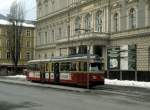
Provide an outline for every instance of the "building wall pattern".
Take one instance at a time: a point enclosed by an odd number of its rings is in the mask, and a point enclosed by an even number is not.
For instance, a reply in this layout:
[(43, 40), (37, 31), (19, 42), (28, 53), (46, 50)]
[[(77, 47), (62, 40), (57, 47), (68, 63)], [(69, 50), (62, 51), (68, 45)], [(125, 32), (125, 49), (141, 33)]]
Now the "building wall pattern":
[[(103, 56), (102, 56), (105, 60), (105, 70), (107, 66), (107, 59), (107, 51), (106, 53), (107, 48), (112, 47), (126, 45), (131, 45), (135, 44), (137, 47), (137, 70), (142, 71), (148, 71), (150, 67), (149, 51), (150, 43), (150, 2), (149, 0), (37, 0), (37, 15), (38, 19), (37, 23), (36, 50), (36, 55), (35, 59), (43, 58), (47, 57), (48, 58), (55, 56), (65, 56), (69, 54), (69, 47), (76, 47), (77, 49), (81, 45), (85, 45), (88, 47), (94, 48), (95, 45), (99, 45), (103, 47)], [(96, 14), (99, 10), (101, 13), (102, 27), (102, 31), (98, 32), (96, 29), (97, 24), (96, 19)], [(80, 30), (75, 29), (75, 21), (78, 16), (80, 19)], [(86, 15), (90, 15), (90, 29), (85, 28), (86, 24)], [(117, 23), (115, 22), (114, 16), (117, 12), (117, 16), (118, 14)], [(133, 8), (135, 12), (131, 13), (131, 11)], [(47, 32), (46, 37), (44, 36)], [(117, 29), (115, 29), (116, 27), (117, 25)], [(136, 26), (131, 26), (134, 25)]]

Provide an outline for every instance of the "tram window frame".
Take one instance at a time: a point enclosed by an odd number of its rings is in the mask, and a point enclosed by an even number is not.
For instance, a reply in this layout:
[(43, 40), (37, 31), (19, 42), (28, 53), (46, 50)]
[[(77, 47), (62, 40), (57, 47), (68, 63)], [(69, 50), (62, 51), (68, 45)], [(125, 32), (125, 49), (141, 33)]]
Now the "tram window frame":
[(87, 70), (88, 66), (87, 68), (87, 62), (83, 61), (84, 62), (79, 61), (79, 66), (78, 64), (79, 68), (78, 66), (79, 71), (87, 71), (88, 69)]
[[(60, 71), (63, 72), (69, 72), (70, 70), (70, 62), (61, 62), (60, 65)], [(62, 68), (62, 66), (63, 66), (63, 67)]]
[[(39, 64), (33, 63), (31, 63), (30, 65), (29, 63), (29, 68), (28, 66), (29, 70), (34, 71), (39, 71), (39, 67), (40, 69)], [(31, 66), (32, 65), (32, 68)], [(34, 65), (34, 66), (33, 67), (33, 65)]]
[(39, 63), (40, 69), (41, 72), (45, 72), (45, 63), (41, 63), (40, 65)]
[(48, 72), (52, 72), (52, 63), (48, 63)]
[(46, 72), (50, 71), (48, 69), (48, 63), (45, 63), (45, 72)]
[(28, 67), (29, 70), (35, 70), (36, 66), (36, 64), (29, 64)]
[(51, 66), (51, 72), (54, 72), (54, 63), (52, 63)]
[(87, 63), (88, 62), (83, 62), (83, 71), (87, 71), (88, 70)]
[[(95, 72), (100, 71), (100, 63), (90, 63), (90, 68), (89, 66), (90, 70), (90, 71)], [(94, 65), (96, 66), (91, 66)]]
[(75, 62), (71, 62), (70, 67), (70, 71), (77, 71), (77, 63)]

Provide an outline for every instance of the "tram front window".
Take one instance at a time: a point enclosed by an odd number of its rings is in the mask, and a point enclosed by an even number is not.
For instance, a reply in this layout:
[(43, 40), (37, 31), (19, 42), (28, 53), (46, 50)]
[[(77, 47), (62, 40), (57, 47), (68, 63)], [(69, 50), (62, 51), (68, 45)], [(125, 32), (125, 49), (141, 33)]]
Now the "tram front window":
[(30, 70), (37, 70), (38, 69), (37, 64), (29, 64), (28, 67)]
[(90, 63), (90, 71), (100, 71), (100, 63)]

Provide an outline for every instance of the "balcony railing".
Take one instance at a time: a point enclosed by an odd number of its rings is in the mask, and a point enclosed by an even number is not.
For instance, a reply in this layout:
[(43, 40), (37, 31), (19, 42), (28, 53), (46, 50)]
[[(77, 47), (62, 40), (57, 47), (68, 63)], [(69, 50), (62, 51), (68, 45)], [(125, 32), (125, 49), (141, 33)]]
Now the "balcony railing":
[(56, 43), (62, 43), (70, 41), (77, 41), (91, 39), (93, 40), (96, 39), (108, 40), (110, 37), (111, 36), (107, 33), (94, 32), (90, 32), (88, 33), (80, 34), (76, 34), (72, 36), (68, 37), (60, 38), (62, 39), (57, 39)]
[(49, 44), (44, 44), (36, 45), (36, 49), (38, 50), (42, 49), (46, 49), (47, 47), (47, 49), (51, 48), (55, 48), (56, 47), (55, 43), (47, 43)]

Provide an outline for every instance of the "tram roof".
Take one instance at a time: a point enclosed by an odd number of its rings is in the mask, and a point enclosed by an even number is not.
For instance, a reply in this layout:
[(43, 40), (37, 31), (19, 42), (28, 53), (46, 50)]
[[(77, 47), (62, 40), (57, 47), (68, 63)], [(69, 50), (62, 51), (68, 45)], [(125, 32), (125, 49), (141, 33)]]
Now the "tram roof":
[[(56, 57), (48, 59), (41, 59), (28, 61), (28, 63), (31, 63), (42, 62), (40, 63), (44, 62), (42, 63), (47, 62), (54, 62), (63, 61), (67, 61), (80, 60), (86, 60), (89, 56), (87, 55), (82, 56), (84, 55), (80, 56), (82, 55), (74, 55), (76, 56), (62, 57)], [(95, 59), (98, 57), (94, 55), (90, 55), (90, 60), (91, 59)]]

